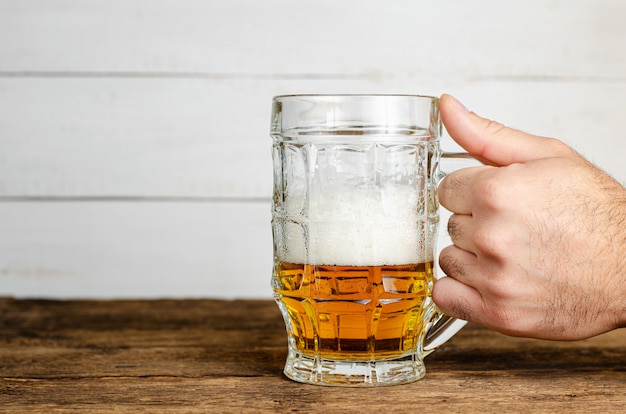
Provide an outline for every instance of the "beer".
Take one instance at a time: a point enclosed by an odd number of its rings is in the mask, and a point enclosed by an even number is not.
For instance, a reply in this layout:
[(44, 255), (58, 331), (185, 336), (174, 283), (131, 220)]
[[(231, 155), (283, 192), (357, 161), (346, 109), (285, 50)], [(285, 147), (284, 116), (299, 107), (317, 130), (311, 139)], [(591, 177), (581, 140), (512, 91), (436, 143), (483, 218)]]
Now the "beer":
[(285, 319), (292, 346), (305, 357), (320, 357), (335, 360), (370, 360), (392, 359), (415, 351), (423, 328), (426, 299), (430, 293), (433, 276), (432, 245), (429, 241), (436, 230), (436, 218), (429, 219), (419, 212), (416, 191), (410, 186), (396, 186), (383, 197), (379, 188), (356, 189), (345, 187), (331, 191), (309, 195), (306, 218), (299, 215), (302, 198), (292, 195), (275, 214), (273, 223), (276, 254), (273, 281), (275, 296)]
[(424, 319), (423, 303), (429, 291), (433, 273), (433, 262), (399, 265), (359, 266), (308, 265), (279, 262), (276, 270), (274, 287), (278, 302), (286, 316), (288, 330), (297, 350), (305, 355), (340, 360), (367, 360), (398, 357), (415, 350)]

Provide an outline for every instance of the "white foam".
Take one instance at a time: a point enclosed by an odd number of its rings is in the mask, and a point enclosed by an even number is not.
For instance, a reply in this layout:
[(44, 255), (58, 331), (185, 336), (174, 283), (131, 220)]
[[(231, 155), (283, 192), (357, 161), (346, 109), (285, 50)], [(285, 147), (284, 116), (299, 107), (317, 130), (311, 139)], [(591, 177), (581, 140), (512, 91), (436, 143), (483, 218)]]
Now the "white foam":
[[(291, 263), (306, 263), (322, 265), (369, 266), (392, 265), (418, 263), (432, 257), (431, 247), (425, 246), (423, 241), (429, 237), (423, 235), (428, 225), (425, 217), (419, 214), (418, 208), (419, 194), (412, 186), (396, 186), (386, 189), (373, 188), (369, 189), (350, 188), (345, 186), (331, 191), (324, 191), (314, 195), (308, 200), (291, 193), (285, 206), (288, 219), (284, 223), (282, 248), (278, 249), (279, 259)], [(308, 247), (305, 239), (308, 232)]]

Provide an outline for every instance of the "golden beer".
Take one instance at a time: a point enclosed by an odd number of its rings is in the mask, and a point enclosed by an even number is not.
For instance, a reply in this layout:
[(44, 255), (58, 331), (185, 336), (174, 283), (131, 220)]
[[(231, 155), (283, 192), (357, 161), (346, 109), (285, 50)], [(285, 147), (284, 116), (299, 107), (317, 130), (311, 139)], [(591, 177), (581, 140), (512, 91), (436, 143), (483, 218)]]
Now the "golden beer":
[(311, 357), (315, 356), (336, 360), (370, 360), (394, 358), (415, 351), (420, 334), (423, 330), (424, 312), (424, 301), (429, 295), (433, 277), (433, 262), (400, 265), (358, 266), (305, 265), (278, 261), (275, 268), (273, 285), (275, 294), (286, 321), (289, 336), (298, 352)]

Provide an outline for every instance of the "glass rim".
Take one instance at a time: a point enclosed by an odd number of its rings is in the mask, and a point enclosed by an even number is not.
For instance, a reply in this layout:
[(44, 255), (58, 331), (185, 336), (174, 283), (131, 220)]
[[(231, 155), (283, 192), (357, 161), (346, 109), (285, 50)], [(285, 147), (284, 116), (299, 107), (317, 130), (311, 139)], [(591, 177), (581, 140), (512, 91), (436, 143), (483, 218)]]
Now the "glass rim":
[(293, 94), (275, 96), (272, 101), (272, 121), (269, 133), (275, 138), (281, 140), (295, 140), (306, 141), (326, 139), (331, 136), (334, 143), (341, 139), (347, 142), (384, 141), (388, 142), (395, 141), (407, 142), (410, 140), (422, 142), (437, 139), (441, 132), (439, 108), (440, 98), (427, 95), (393, 94)]
[(393, 93), (389, 94), (381, 93), (323, 93), (319, 94), (315, 93), (304, 93), (302, 94), (285, 94), (275, 95), (273, 98), (274, 101), (298, 98), (404, 98), (425, 99), (438, 101), (440, 98), (434, 95), (418, 94), (411, 94)]

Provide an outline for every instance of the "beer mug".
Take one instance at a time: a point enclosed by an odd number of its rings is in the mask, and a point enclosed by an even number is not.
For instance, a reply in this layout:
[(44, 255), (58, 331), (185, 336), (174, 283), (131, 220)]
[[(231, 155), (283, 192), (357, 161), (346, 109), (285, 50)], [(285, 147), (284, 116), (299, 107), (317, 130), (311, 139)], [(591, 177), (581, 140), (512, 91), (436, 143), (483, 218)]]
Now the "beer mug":
[(437, 310), (431, 296), (435, 270), (435, 249), (439, 221), (437, 184), (444, 175), (438, 168), (442, 154), (440, 147), (441, 125), (438, 98), (426, 96), (390, 95), (292, 95), (273, 97), (271, 128), (274, 182), (272, 216), (273, 250), (274, 254), (272, 284), (275, 299), (284, 318), (288, 335), (288, 355), (284, 370), (287, 377), (300, 382), (324, 385), (371, 386), (408, 383), (422, 378), (425, 373), (423, 358), (460, 330), (465, 322), (444, 315)]

